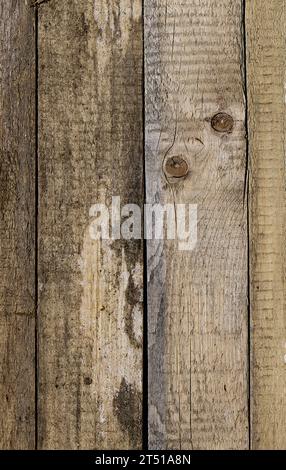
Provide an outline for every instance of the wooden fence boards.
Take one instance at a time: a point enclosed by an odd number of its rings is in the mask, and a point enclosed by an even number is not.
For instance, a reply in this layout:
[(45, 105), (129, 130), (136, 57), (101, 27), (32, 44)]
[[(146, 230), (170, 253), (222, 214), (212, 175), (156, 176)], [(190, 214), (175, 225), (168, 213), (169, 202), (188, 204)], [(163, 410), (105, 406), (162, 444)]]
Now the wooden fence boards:
[(90, 209), (94, 203), (111, 203), (111, 196), (120, 196), (122, 204), (132, 202), (141, 205), (143, 201), (142, 108), (142, 6), (140, 0), (130, 0), (66, 1), (51, 1), (39, 7), (39, 166), (40, 207), (39, 212), (39, 327), (38, 331), (39, 353), (39, 448), (92, 449), (120, 449), (141, 447), (142, 357), (142, 314), (143, 260), (141, 241), (92, 240), (90, 236)]
[[(198, 244), (194, 251), (180, 252), (173, 241), (149, 241), (148, 246), (149, 384), (149, 444), (151, 449), (248, 449), (248, 364), (247, 353), (248, 323), (247, 300), (247, 207), (245, 197), (246, 158), (242, 2), (229, 0), (218, 1), (178, 0), (171, 2), (160, 0), (145, 0), (146, 168), (147, 202), (189, 203), (198, 204)], [(173, 183), (163, 173), (165, 162), (172, 157), (182, 157), (188, 164), (190, 171), (187, 177)], [(234, 119), (234, 127), (232, 133), (213, 131), (210, 119), (219, 112), (225, 112)]]
[(252, 385), (251, 389), (252, 443), (253, 449), (286, 449), (286, 389), (285, 360), (286, 356), (285, 293), (285, 134), (285, 69), (286, 65), (285, 48), (286, 33), (285, 28), (286, 14), (285, 1), (248, 0), (246, 13), (249, 104), (249, 135), (251, 164), (250, 181), (250, 234), (251, 274), (251, 309), (252, 315), (251, 357)]
[[(0, 7), (0, 449), (140, 449), (143, 445), (143, 431), (148, 424), (149, 449), (286, 449), (285, 233), (285, 130), (286, 76), (285, 39), (286, 7), (285, 0), (44, 0), (4, 0)], [(130, 203), (143, 207), (143, 203), (168, 205), (175, 210), (175, 228), (179, 223), (179, 204), (197, 205), (197, 243), (190, 250), (180, 251), (177, 240), (147, 240), (145, 254), (143, 240), (107, 239), (92, 239), (99, 209), (95, 204), (105, 204), (109, 208)], [(148, 382), (148, 422), (143, 423), (143, 296), (145, 305)]]
[(0, 3), (0, 172), (0, 261), (1, 265), (0, 288), (0, 400), (1, 404), (0, 421), (0, 449), (30, 449), (34, 448), (35, 426), (34, 332), (35, 304), (35, 134), (35, 63), (34, 12), (22, 1), (5, 1)]

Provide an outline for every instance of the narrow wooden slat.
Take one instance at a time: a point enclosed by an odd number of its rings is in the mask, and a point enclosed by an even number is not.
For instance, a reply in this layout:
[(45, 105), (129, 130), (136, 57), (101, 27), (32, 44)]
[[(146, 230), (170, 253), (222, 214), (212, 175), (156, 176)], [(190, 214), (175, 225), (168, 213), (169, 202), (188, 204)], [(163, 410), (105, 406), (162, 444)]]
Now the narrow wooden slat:
[[(147, 203), (190, 203), (198, 205), (198, 243), (193, 251), (179, 251), (174, 241), (148, 241), (149, 370), (149, 444), (152, 449), (248, 449), (248, 368), (247, 341), (248, 337), (247, 288), (247, 209), (245, 198), (246, 154), (243, 49), (243, 2), (239, 0), (173, 0), (145, 0), (146, 137), (146, 159)], [(162, 173), (164, 165), (169, 157), (179, 157), (186, 161), (190, 170), (187, 177), (172, 181)], [(218, 132), (211, 127), (211, 118), (219, 112), (227, 113), (235, 120), (232, 132), (219, 132), (220, 121), (216, 125)]]
[(285, 25), (286, 19), (286, 2), (282, 0), (247, 0), (246, 26), (247, 30), (249, 109), (250, 166), (251, 170), (250, 179), (251, 208), (250, 212), (251, 294), (252, 326), (252, 391), (251, 395), (252, 423), (252, 448), (257, 449), (286, 449), (286, 370), (286, 317), (285, 294), (286, 290), (285, 271), (286, 262), (285, 253), (286, 234), (285, 189), (285, 123), (286, 67), (285, 45), (286, 37)]
[(142, 241), (112, 240), (95, 241), (90, 238), (90, 225), (93, 220), (88, 214), (94, 203), (111, 203), (111, 196), (120, 196), (122, 204), (132, 202), (141, 205), (143, 196), (142, 117), (142, 1), (116, 0), (49, 1), (39, 8), (39, 125), (40, 191), (39, 291), (39, 447), (61, 449), (114, 449), (137, 448), (141, 446), (142, 311)]
[(34, 371), (34, 347), (35, 328), (34, 324), (35, 302), (35, 262), (34, 258), (35, 236), (35, 182), (35, 70), (34, 66), (35, 50), (34, 27), (34, 12), (27, 3), (21, 0), (7, 0), (0, 3), (0, 190), (0, 261), (1, 265), (0, 286), (0, 401), (1, 405), (0, 420), (0, 449), (32, 449), (34, 445), (35, 394)]

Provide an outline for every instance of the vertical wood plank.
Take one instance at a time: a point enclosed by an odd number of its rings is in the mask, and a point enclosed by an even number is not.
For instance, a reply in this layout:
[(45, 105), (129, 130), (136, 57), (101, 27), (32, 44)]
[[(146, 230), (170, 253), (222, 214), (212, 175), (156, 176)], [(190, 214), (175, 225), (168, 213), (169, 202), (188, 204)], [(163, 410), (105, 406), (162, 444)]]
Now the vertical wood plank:
[[(243, 48), (243, 2), (239, 0), (173, 0), (145, 0), (146, 139), (147, 203), (190, 203), (198, 205), (198, 242), (195, 250), (187, 252), (179, 251), (174, 241), (148, 241), (149, 372), (149, 444), (152, 449), (248, 449), (248, 370), (247, 341), (248, 337), (247, 286), (247, 220), (245, 194), (246, 156)], [(183, 159), (189, 166), (189, 176), (172, 180), (162, 172), (166, 163), (171, 157)], [(222, 124), (219, 120), (211, 126), (211, 118), (220, 112), (228, 114), (225, 124), (233, 122), (233, 129), (224, 127), (231, 132), (220, 132)]]
[(1, 405), (0, 420), (0, 449), (30, 449), (34, 447), (35, 392), (34, 371), (34, 347), (35, 328), (34, 324), (35, 302), (34, 250), (35, 246), (35, 182), (35, 67), (34, 11), (22, 0), (8, 0), (0, 3), (0, 174), (0, 261), (1, 265), (0, 286), (0, 401)]
[(122, 204), (132, 202), (141, 205), (143, 200), (142, 113), (142, 6), (140, 0), (104, 0), (51, 1), (39, 7), (39, 95), (40, 201), (39, 280), (40, 284), (39, 343), (39, 448), (72, 449), (128, 449), (141, 447), (142, 303), (142, 241), (107, 240), (99, 241), (90, 239), (90, 228), (93, 218), (89, 216), (90, 207), (97, 203), (111, 204), (111, 196), (120, 196)]
[(286, 421), (285, 417), (286, 401), (286, 376), (285, 372), (286, 354), (285, 259), (285, 109), (286, 84), (285, 33), (286, 5), (285, 0), (275, 0), (271, 2), (264, 0), (247, 0), (246, 26), (247, 30), (249, 109), (250, 167), (250, 206), (251, 268), (252, 351), (252, 448), (257, 449), (286, 449)]

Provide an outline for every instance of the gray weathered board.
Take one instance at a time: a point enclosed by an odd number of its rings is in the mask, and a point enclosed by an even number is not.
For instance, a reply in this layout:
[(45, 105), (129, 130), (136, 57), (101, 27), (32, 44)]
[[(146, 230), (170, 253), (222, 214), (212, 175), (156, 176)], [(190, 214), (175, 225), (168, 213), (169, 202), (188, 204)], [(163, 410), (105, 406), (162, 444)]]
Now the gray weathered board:
[(19, 1), (4, 0), (0, 4), (0, 190), (0, 326), (0, 447), (6, 449), (32, 449), (35, 444), (35, 259), (35, 74), (35, 30), (34, 13), (23, 0)]
[(257, 449), (286, 449), (286, 282), (285, 278), (286, 262), (286, 250), (285, 152), (286, 70), (286, 54), (285, 50), (286, 40), (286, 1), (248, 0), (246, 13), (247, 29), (247, 54), (249, 113), (250, 161), (250, 232), (251, 326), (251, 394), (252, 448)]
[[(198, 204), (198, 242), (193, 251), (179, 251), (174, 241), (148, 242), (149, 375), (149, 442), (152, 449), (216, 449), (233, 448), (244, 449), (248, 447), (248, 371), (247, 348), (248, 326), (247, 297), (247, 205), (245, 189), (246, 159), (244, 77), (242, 58), (243, 39), (241, 2), (230, 0), (213, 1), (187, 0), (146, 0), (145, 5), (146, 109), (146, 177), (148, 202)], [(174, 157), (181, 157), (189, 166), (189, 173), (186, 177), (171, 179), (164, 166)], [(211, 120), (219, 113), (226, 113), (234, 122), (232, 133), (219, 128), (214, 129)]]
[(142, 327), (143, 247), (142, 241), (107, 240), (97, 241), (90, 238), (91, 208), (96, 203), (110, 204), (111, 196), (120, 196), (122, 205), (130, 201), (143, 205), (142, 113), (142, 14), (140, 1), (71, 1), (50, 1), (39, 9), (38, 33), (39, 75), (38, 82), (39, 104), (39, 250), (38, 266), (39, 288), (38, 337), (38, 423), (40, 448), (139, 448), (141, 443), (142, 351)]
[[(285, 41), (286, 0), (44, 0), (4, 0), (0, 5), (0, 353), (0, 449), (137, 449), (148, 445), (150, 449), (286, 449), (286, 420), (285, 227), (285, 120), (286, 70)], [(122, 204), (166, 203), (178, 210), (177, 204), (192, 204), (197, 206), (197, 242), (191, 251), (182, 251), (175, 240), (94, 240), (90, 235), (96, 215), (95, 203), (109, 204), (119, 196)], [(145, 321), (145, 375), (147, 387), (143, 387), (143, 317)], [(148, 405), (148, 417), (143, 411), (142, 401)]]

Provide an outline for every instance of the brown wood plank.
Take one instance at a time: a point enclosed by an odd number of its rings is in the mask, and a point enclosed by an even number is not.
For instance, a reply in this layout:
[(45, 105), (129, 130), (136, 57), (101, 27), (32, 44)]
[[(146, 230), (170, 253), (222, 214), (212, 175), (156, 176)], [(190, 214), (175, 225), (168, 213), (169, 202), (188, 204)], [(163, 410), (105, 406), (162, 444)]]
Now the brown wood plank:
[(285, 209), (285, 114), (286, 78), (285, 39), (286, 5), (284, 0), (247, 0), (246, 24), (247, 28), (249, 120), (250, 156), (250, 209), (251, 299), (252, 321), (251, 355), (252, 385), (251, 401), (252, 419), (252, 449), (286, 449), (286, 376), (285, 372), (286, 354), (286, 317), (285, 294), (286, 290), (285, 271), (286, 262), (285, 247), (286, 238), (285, 231), (286, 214)]
[(34, 320), (35, 306), (35, 181), (35, 66), (34, 11), (22, 0), (5, 0), (0, 3), (0, 162), (0, 261), (1, 265), (0, 288), (0, 449), (32, 449), (34, 445), (35, 428), (34, 424), (35, 414), (34, 346), (35, 330)]
[[(247, 207), (245, 199), (246, 150), (243, 48), (243, 2), (239, 0), (173, 0), (145, 0), (146, 128), (146, 156), (147, 202), (198, 204), (198, 242), (194, 251), (179, 251), (174, 241), (148, 241), (149, 370), (149, 444), (152, 449), (248, 449), (248, 357), (247, 348), (248, 332), (247, 291)], [(162, 172), (170, 157), (180, 157), (189, 165), (188, 177), (172, 180)], [(220, 112), (227, 113), (234, 120), (232, 132), (219, 132), (224, 123), (226, 130), (230, 130), (231, 118), (213, 123), (217, 130), (212, 129), (211, 118)]]
[(142, 113), (142, 6), (140, 0), (107, 0), (51, 1), (39, 6), (39, 129), (40, 187), (39, 294), (39, 447), (61, 449), (114, 449), (137, 448), (141, 446), (142, 304), (142, 241), (109, 240), (97, 241), (91, 239), (89, 228), (93, 219), (88, 214), (94, 203), (110, 203), (111, 196), (120, 196), (122, 204), (132, 202), (141, 205), (143, 200)]

